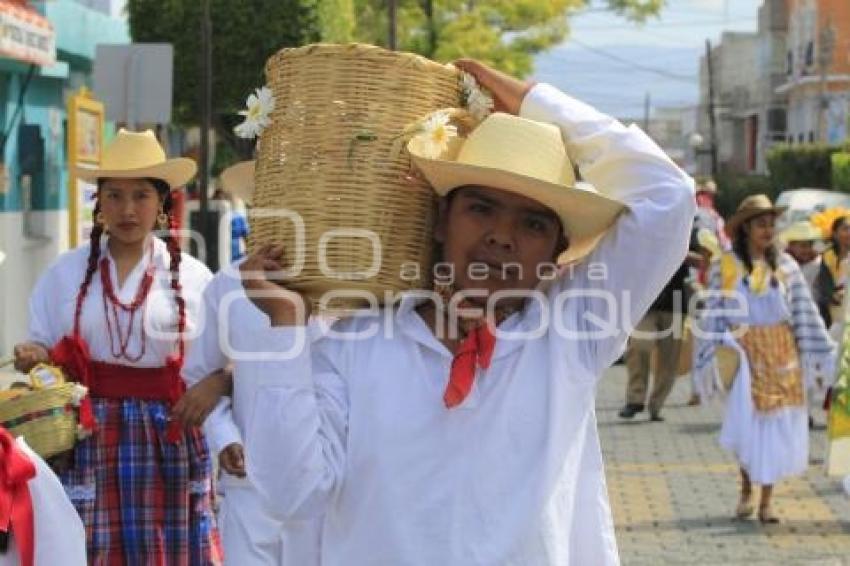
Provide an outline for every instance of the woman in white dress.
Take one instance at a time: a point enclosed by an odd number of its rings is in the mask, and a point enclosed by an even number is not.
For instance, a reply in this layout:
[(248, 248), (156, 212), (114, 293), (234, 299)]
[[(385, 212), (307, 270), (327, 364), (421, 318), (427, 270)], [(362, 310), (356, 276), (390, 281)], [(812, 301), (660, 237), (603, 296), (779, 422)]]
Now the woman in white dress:
[(755, 195), (744, 200), (726, 225), (733, 240), (733, 252), (723, 254), (711, 267), (705, 308), (697, 324), (695, 369), (703, 398), (722, 387), (715, 361), (718, 346), (735, 349), (739, 362), (727, 403), (719, 443), (735, 455), (740, 467), (741, 491), (736, 515), (743, 519), (753, 514), (752, 496), (754, 483), (762, 486), (758, 517), (762, 523), (779, 522), (771, 506), (772, 487), (783, 478), (804, 473), (808, 464), (808, 419), (805, 390), (819, 375), (831, 375), (834, 358), (834, 346), (818, 313), (805, 280), (796, 262), (786, 254), (778, 252), (774, 246), (774, 219), (782, 210), (774, 207), (766, 195)]

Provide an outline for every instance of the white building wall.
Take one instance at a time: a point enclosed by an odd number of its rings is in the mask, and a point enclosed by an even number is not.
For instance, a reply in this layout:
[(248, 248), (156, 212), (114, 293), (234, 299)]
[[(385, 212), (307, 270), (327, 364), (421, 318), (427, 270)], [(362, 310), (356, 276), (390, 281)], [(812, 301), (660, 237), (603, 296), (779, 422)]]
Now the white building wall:
[(28, 325), (28, 303), (31, 290), (44, 269), (54, 261), (59, 254), (67, 250), (69, 229), (67, 210), (30, 212), (31, 217), (27, 222), (38, 226), (44, 238), (30, 238), (26, 236), (24, 214), (19, 212), (0, 212), (0, 248), (7, 256), (0, 266), (0, 339), (0, 359), (11, 358), (14, 345), (25, 339)]

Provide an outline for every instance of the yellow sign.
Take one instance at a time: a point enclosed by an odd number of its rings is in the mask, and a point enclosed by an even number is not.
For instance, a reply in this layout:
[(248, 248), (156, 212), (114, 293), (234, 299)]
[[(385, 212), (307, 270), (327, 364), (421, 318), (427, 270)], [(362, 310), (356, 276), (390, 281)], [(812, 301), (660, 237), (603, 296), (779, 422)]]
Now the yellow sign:
[(78, 93), (70, 97), (68, 104), (68, 126), (69, 202), (70, 232), (69, 243), (72, 248), (88, 241), (94, 222), (94, 212), (96, 185), (79, 179), (74, 173), (77, 166), (96, 167), (100, 165), (103, 142), (104, 104), (93, 98), (90, 91), (83, 87)]

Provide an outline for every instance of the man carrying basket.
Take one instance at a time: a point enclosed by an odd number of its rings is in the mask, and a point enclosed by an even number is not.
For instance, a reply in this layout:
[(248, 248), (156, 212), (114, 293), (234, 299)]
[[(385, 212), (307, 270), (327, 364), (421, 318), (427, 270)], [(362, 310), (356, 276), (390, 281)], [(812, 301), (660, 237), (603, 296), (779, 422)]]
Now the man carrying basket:
[[(498, 109), (462, 140), (456, 154), (427, 158), (415, 138), (407, 145), (414, 163), (442, 199), (434, 237), (441, 249), (443, 265), (452, 266), (455, 278), (440, 281), (433, 295), (406, 294), (392, 311), (341, 320), (330, 334), (317, 340), (303, 339), (308, 321), (298, 295), (274, 283), (272, 273), (283, 268), (286, 251), (279, 246), (262, 246), (242, 264), (243, 284), (253, 303), (267, 315), (268, 323), (245, 312), (244, 339), (273, 355), (236, 363), (234, 379), (256, 389), (246, 441), (248, 475), (279, 518), (323, 517), (322, 564), (619, 564), (595, 419), (594, 402), (597, 377), (621, 355), (629, 332), (682, 261), (695, 209), (693, 183), (639, 128), (626, 126), (548, 85), (521, 82), (473, 61), (457, 63), (493, 93)], [(553, 266), (558, 257), (571, 264), (554, 278), (542, 266)], [(572, 162), (596, 189), (576, 187)], [(452, 316), (461, 313), (456, 335), (452, 334)], [(452, 301), (447, 309), (436, 297)]]

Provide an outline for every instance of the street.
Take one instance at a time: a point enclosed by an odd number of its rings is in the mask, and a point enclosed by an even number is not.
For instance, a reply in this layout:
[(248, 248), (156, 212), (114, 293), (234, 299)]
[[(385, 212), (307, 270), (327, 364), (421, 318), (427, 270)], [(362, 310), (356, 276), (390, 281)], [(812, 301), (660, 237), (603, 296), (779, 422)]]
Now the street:
[[(616, 366), (608, 371), (600, 386), (597, 403), (599, 427), (621, 559), (624, 566), (672, 564), (717, 565), (850, 565), (850, 497), (845, 495), (839, 479), (826, 477), (822, 470), (826, 439), (824, 430), (815, 430), (811, 436), (810, 468), (806, 475), (778, 484), (774, 498), (775, 511), (783, 521), (780, 525), (763, 526), (755, 519), (740, 521), (732, 519), (738, 496), (738, 472), (733, 458), (721, 450), (716, 440), (722, 416), (721, 406), (689, 407), (685, 405), (690, 389), (687, 377), (680, 377), (663, 413), (666, 423), (649, 423), (645, 411), (630, 421), (624, 421), (617, 416), (624, 400), (625, 366)], [(815, 417), (821, 425), (824, 421), (824, 413), (818, 410)]]

